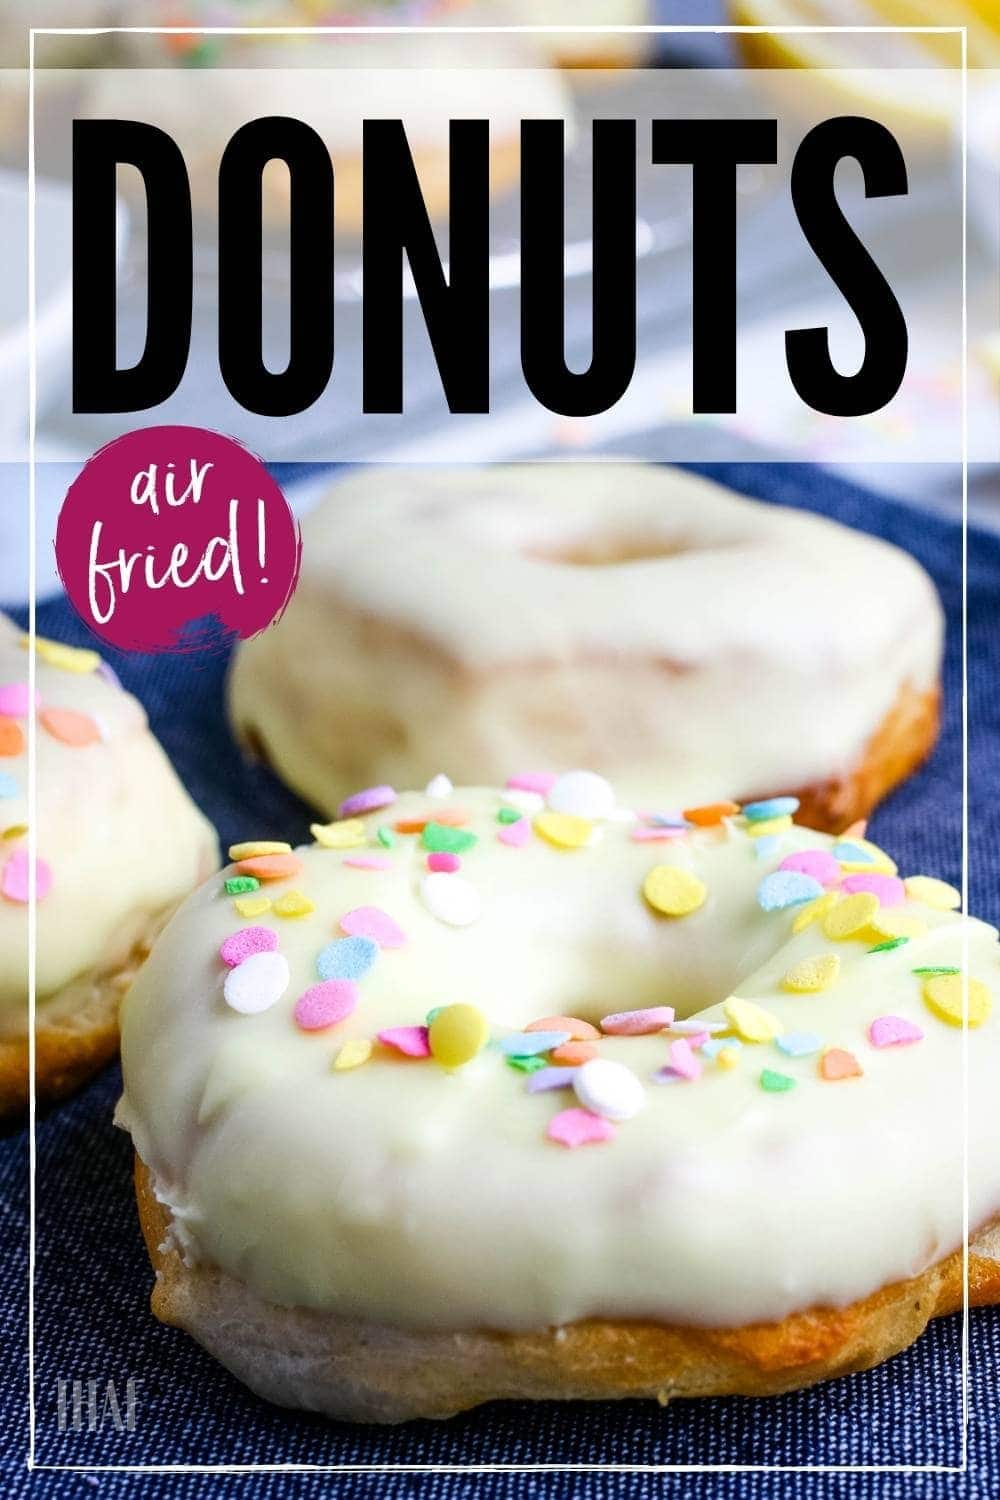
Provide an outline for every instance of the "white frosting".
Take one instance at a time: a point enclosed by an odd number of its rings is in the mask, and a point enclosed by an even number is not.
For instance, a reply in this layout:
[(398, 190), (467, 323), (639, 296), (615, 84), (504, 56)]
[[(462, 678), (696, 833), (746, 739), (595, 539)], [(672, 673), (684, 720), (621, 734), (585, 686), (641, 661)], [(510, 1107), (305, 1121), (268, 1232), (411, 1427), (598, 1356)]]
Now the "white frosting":
[[(175, 916), (124, 1003), (122, 1120), (150, 1168), (186, 1256), (218, 1265), (269, 1300), (415, 1327), (530, 1329), (597, 1315), (732, 1326), (821, 1304), (843, 1305), (928, 1266), (960, 1244), (962, 1227), (962, 1033), (931, 1014), (914, 967), (960, 963), (967, 942), (970, 973), (996, 993), (998, 948), (992, 927), (910, 901), (895, 910), (923, 919), (927, 932), (890, 951), (870, 953), (873, 937), (833, 942), (816, 923), (794, 935), (794, 911), (762, 912), (757, 884), (789, 850), (831, 847), (828, 836), (793, 827), (766, 861), (738, 821), (662, 843), (638, 843), (624, 820), (600, 824), (590, 847), (559, 851), (536, 837), (523, 849), (500, 844), (497, 791), (457, 789), (447, 806), (465, 808), (479, 843), (462, 856), (461, 875), (482, 897), (481, 917), (465, 928), (436, 921), (420, 897), (427, 853), (413, 834), (382, 850), (375, 829), (416, 813), (439, 815), (443, 804), (416, 793), (366, 819), (366, 844), (392, 862), (389, 870), (351, 868), (359, 850), (301, 849), (302, 872), (264, 889), (274, 899), (293, 887), (316, 904), (314, 914), (295, 920), (268, 913), (251, 920), (276, 931), (292, 980), (279, 1001), (258, 1015), (236, 1014), (223, 1000), (222, 941), (245, 924), (215, 878)], [(745, 1044), (734, 1071), (708, 1061), (699, 1080), (654, 1084), (651, 1076), (668, 1062), (670, 1035), (602, 1038), (599, 1055), (628, 1065), (643, 1085), (644, 1105), (609, 1142), (568, 1150), (545, 1138), (549, 1119), (576, 1102), (571, 1092), (531, 1094), (494, 1044), (534, 1020), (560, 1012), (595, 1021), (610, 1012), (664, 1003), (717, 1024), (732, 992), (761, 1003), (791, 1030), (808, 1030), (855, 1055), (865, 1074), (833, 1083), (819, 1078), (817, 1056), (786, 1058), (774, 1043)], [(338, 934), (341, 916), (363, 904), (381, 907), (407, 934), (403, 947), (383, 949), (359, 985), (358, 1009), (330, 1030), (305, 1033), (292, 1020), (297, 997), (317, 982), (316, 954)], [(429, 1059), (406, 1059), (377, 1044), (370, 1061), (348, 1072), (331, 1069), (342, 1044), (393, 1026), (419, 1025), (430, 1008), (462, 1001), (488, 1017), (493, 1044), (454, 1072)], [(974, 1227), (1000, 1211), (993, 1096), (1000, 1071), (1000, 1010), (969, 1034), (970, 1212)], [(646, 873), (659, 862), (697, 872), (709, 891), (704, 906), (687, 917), (656, 916), (640, 894)], [(780, 981), (798, 959), (834, 950), (842, 963), (837, 983), (818, 994), (789, 994)], [(877, 1049), (867, 1040), (870, 1022), (886, 1014), (910, 1019), (926, 1033), (920, 1043)], [(764, 1067), (795, 1078), (790, 1093), (766, 1093), (759, 1082)]]
[(681, 802), (797, 789), (851, 772), (904, 686), (929, 691), (938, 679), (944, 621), (932, 584), (915, 560), (888, 544), (810, 514), (750, 501), (676, 468), (590, 463), (485, 468), (371, 469), (335, 483), (323, 505), (304, 519), (303, 568), (297, 592), (281, 622), (239, 651), (232, 679), (232, 709), (238, 727), (255, 732), (282, 777), (315, 804), (330, 809), (353, 783), (422, 781), (442, 767), (457, 781), (500, 780), (513, 765), (566, 769), (583, 763), (612, 776), (622, 793), (637, 800), (667, 785)]
[[(71, 747), (39, 725), (37, 736), (37, 853), (52, 872), (51, 890), (38, 903), (37, 992), (41, 1004), (78, 976), (123, 961), (149, 919), (178, 901), (214, 867), (217, 855), (214, 833), (185, 792), (149, 729), (139, 702), (96, 672), (69, 672), (38, 659), (36, 680), (42, 708), (66, 708), (93, 717), (104, 735), (100, 742)], [(0, 897), (0, 1028), (24, 1031), (27, 1000), (28, 917), (25, 904)], [(0, 797), (0, 873), (15, 852), (27, 848), (27, 839), (9, 833), (27, 826), (28, 759), (26, 746), (18, 756), (0, 755), (0, 775), (16, 785), (16, 795)], [(28, 657), (19, 629), (0, 615), (0, 686), (27, 681)], [(17, 719), (26, 739), (27, 721)]]

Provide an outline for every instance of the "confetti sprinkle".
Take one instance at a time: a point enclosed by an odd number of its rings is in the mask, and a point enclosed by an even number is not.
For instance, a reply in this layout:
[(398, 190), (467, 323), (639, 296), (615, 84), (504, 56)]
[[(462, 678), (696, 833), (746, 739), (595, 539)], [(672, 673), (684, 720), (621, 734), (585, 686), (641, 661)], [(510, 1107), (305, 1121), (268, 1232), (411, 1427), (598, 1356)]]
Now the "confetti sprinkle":
[(826, 1081), (840, 1081), (853, 1077), (863, 1076), (863, 1069), (854, 1055), (845, 1049), (834, 1047), (826, 1050), (821, 1057), (818, 1068), (819, 1076)]
[(25, 749), (25, 737), (19, 725), (11, 718), (0, 718), (0, 757), (12, 757), (20, 755)]
[(234, 908), (238, 915), (248, 920), (262, 915), (271, 909), (272, 903), (269, 897), (262, 895), (253, 895), (240, 898), (234, 901)]
[(258, 1014), (270, 1008), (283, 996), (290, 982), (290, 973), (287, 960), (281, 953), (273, 951), (261, 951), (253, 953), (229, 972), (225, 979), (224, 996), (226, 1003), (234, 1010), (243, 1014)]
[(621, 1121), (633, 1118), (642, 1108), (645, 1102), (645, 1092), (641, 1082), (634, 1072), (624, 1064), (606, 1059), (594, 1058), (577, 1067), (573, 1079), (573, 1087), (578, 1100), (585, 1109), (608, 1120)]
[(405, 934), (393, 918), (380, 908), (372, 906), (362, 906), (348, 912), (340, 919), (339, 926), (346, 935), (371, 938), (381, 949), (395, 949), (401, 947), (406, 941)]
[(302, 868), (300, 860), (293, 854), (275, 853), (241, 859), (236, 866), (238, 873), (252, 875), (263, 881), (284, 879), (292, 877), (300, 873)]
[(528, 1074), (543, 1070), (548, 1066), (544, 1058), (540, 1055), (533, 1055), (529, 1056), (506, 1056), (505, 1060), (508, 1066), (518, 1071)]
[(274, 901), (273, 908), (276, 915), (284, 919), (301, 919), (312, 914), (316, 910), (314, 902), (300, 891), (294, 890), (286, 893)]
[(310, 832), (313, 838), (321, 847), (329, 849), (347, 849), (363, 845), (366, 840), (366, 830), (364, 822), (359, 819), (349, 819), (344, 821), (326, 824), (314, 823), (310, 825)]
[(485, 1016), (473, 1004), (455, 1003), (438, 1009), (428, 1028), (428, 1042), (431, 1054), (440, 1065), (449, 1069), (464, 1065), (480, 1052), (489, 1038), (489, 1027)]
[(725, 1001), (723, 1010), (727, 1020), (742, 1040), (751, 1043), (762, 1043), (774, 1040), (783, 1033), (784, 1027), (780, 1019), (755, 1002), (734, 996)]
[(797, 912), (792, 925), (792, 932), (796, 934), (804, 930), (834, 906), (839, 898), (836, 892), (827, 892)]
[(786, 973), (781, 982), (784, 989), (794, 993), (818, 993), (830, 987), (837, 980), (840, 970), (840, 958), (834, 954), (823, 954), (805, 958), (793, 965)]
[(229, 878), (225, 882), (225, 890), (228, 895), (233, 896), (248, 894), (259, 889), (260, 882), (255, 877), (249, 876), (238, 876)]
[(336, 1055), (333, 1064), (334, 1071), (341, 1071), (353, 1069), (366, 1063), (371, 1057), (373, 1048), (370, 1040), (366, 1038), (354, 1038), (345, 1042)]
[(376, 839), (381, 846), (387, 848), (391, 848), (395, 846), (396, 842), (396, 837), (392, 829), (385, 825), (381, 825), (376, 832)]
[(556, 1015), (537, 1019), (524, 1028), (525, 1032), (530, 1033), (540, 1031), (564, 1031), (571, 1041), (592, 1041), (600, 1039), (601, 1032), (588, 1022), (575, 1017)]
[(760, 1085), (763, 1090), (770, 1093), (777, 1093), (791, 1091), (796, 1085), (796, 1079), (775, 1070), (764, 1068), (761, 1073), (759, 1079)]
[(542, 812), (533, 819), (534, 831), (556, 848), (570, 850), (577, 849), (587, 845), (593, 833), (593, 824), (588, 820), (574, 815), (555, 812)]
[(831, 851), (840, 862), (845, 872), (858, 871), (874, 871), (891, 875), (898, 874), (896, 863), (878, 846), (863, 838), (843, 840), (834, 845)]
[(799, 799), (792, 796), (780, 796), (749, 803), (743, 806), (743, 815), (750, 822), (768, 821), (775, 818), (793, 816), (800, 806)]
[(380, 952), (379, 945), (371, 937), (352, 936), (334, 940), (322, 948), (316, 959), (316, 971), (322, 980), (342, 979), (359, 980), (372, 968)]
[(674, 1023), (675, 1012), (672, 1007), (658, 1006), (610, 1014), (602, 1019), (600, 1023), (601, 1030), (607, 1035), (634, 1036), (653, 1034), (669, 1027)]
[(575, 1067), (590, 1061), (598, 1056), (598, 1050), (591, 1042), (571, 1040), (552, 1049), (549, 1060), (556, 1065)]
[(532, 834), (531, 826), (527, 818), (522, 816), (515, 821), (500, 827), (497, 834), (498, 841), (509, 847), (518, 848), (524, 847), (531, 840)]
[(729, 1070), (734, 1069), (738, 1064), (740, 1043), (732, 1038), (729, 1043), (720, 1048), (716, 1058), (717, 1065)]
[(235, 844), (229, 848), (228, 854), (231, 861), (238, 862), (259, 856), (280, 855), (286, 855), (291, 853), (291, 845), (286, 842), (278, 841), (248, 841), (241, 843)]
[(746, 824), (746, 832), (750, 838), (755, 840), (765, 837), (773, 837), (787, 832), (794, 826), (791, 817), (785, 816), (750, 823)]
[[(29, 858), (27, 849), (18, 848), (14, 851), (6, 861), (0, 874), (0, 894), (9, 901), (24, 905), (29, 902)], [(53, 875), (50, 865), (39, 856), (35, 861), (35, 877), (36, 899), (41, 902), (48, 894), (53, 884)]]
[(761, 861), (771, 859), (778, 851), (783, 840), (777, 835), (765, 834), (754, 839), (753, 846), (755, 857)]
[(12, 798), (19, 795), (19, 786), (15, 778), (5, 773), (0, 773), (0, 798)]
[(362, 790), (345, 799), (338, 808), (338, 817), (344, 819), (382, 809), (395, 803), (397, 795), (393, 788), (387, 785), (379, 785)]
[(523, 772), (511, 777), (506, 782), (506, 788), (510, 790), (525, 792), (545, 797), (559, 778), (553, 773), (529, 772)]
[(785, 1034), (775, 1039), (777, 1047), (786, 1055), (792, 1057), (799, 1057), (812, 1055), (819, 1051), (823, 1045), (821, 1037), (811, 1032), (797, 1031)]
[[(102, 666), (101, 657), (94, 651), (70, 646), (40, 637), (36, 637), (35, 648), (38, 659), (57, 669), (80, 675), (89, 675)], [(26, 635), (20, 643), (26, 647), (31, 643)]]
[(507, 825), (517, 822), (522, 816), (521, 811), (513, 807), (506, 806), (502, 806), (498, 811), (496, 816), (499, 823)]
[(382, 1044), (395, 1050), (406, 1056), (414, 1058), (423, 1058), (431, 1055), (428, 1037), (430, 1029), (426, 1026), (401, 1026), (384, 1029), (378, 1032), (377, 1037)]
[(726, 800), (685, 809), (682, 814), (685, 821), (703, 828), (718, 825), (727, 817), (735, 816), (740, 810), (739, 805), (734, 802)]
[(764, 877), (757, 889), (757, 901), (762, 910), (769, 912), (782, 910), (814, 900), (824, 894), (821, 883), (811, 876), (792, 870), (777, 870)]
[(585, 1108), (570, 1108), (559, 1113), (549, 1122), (546, 1132), (547, 1138), (572, 1150), (583, 1145), (599, 1143), (611, 1140), (616, 1134), (616, 1126), (609, 1120), (593, 1113)]
[(702, 1062), (695, 1054), (690, 1040), (683, 1037), (671, 1042), (669, 1052), (669, 1071), (676, 1076), (689, 1081), (693, 1081), (700, 1077), (703, 1069)]
[(891, 1046), (912, 1044), (924, 1039), (924, 1033), (920, 1027), (906, 1018), (893, 1015), (885, 1015), (877, 1018), (870, 1023), (868, 1033), (871, 1044), (877, 1048), (883, 1048)]
[(830, 885), (840, 880), (841, 869), (838, 861), (828, 851), (817, 849), (808, 849), (791, 853), (783, 858), (779, 866), (779, 870), (791, 870), (810, 876), (824, 886)]
[(461, 868), (461, 860), (458, 854), (441, 851), (428, 854), (426, 861), (427, 868), (432, 871), (453, 873)]
[(548, 1051), (565, 1043), (570, 1040), (568, 1032), (557, 1030), (552, 1031), (514, 1032), (500, 1039), (498, 1043), (499, 1050), (509, 1056), (525, 1057)]
[[(709, 1036), (726, 1030), (726, 1023), (721, 1021), (713, 1022), (706, 1021), (697, 1016), (683, 1020), (675, 1020), (670, 1023), (670, 1030), (675, 1033), (685, 1034), (692, 1038), (699, 1036)], [(695, 1045), (694, 1040), (691, 1045)]]
[(343, 859), (343, 866), (350, 868), (379, 871), (385, 871), (393, 868), (392, 860), (383, 855), (375, 853), (350, 854)]
[(48, 707), (41, 710), (39, 714), (39, 722), (52, 737), (70, 747), (81, 748), (101, 741), (102, 737), (98, 724), (90, 715), (66, 708)]
[(436, 800), (444, 800), (451, 796), (454, 791), (453, 782), (443, 773), (438, 773), (428, 783), (425, 789), (425, 795)]
[(469, 814), (466, 809), (457, 807), (441, 807), (434, 814), (426, 813), (398, 819), (394, 826), (396, 832), (403, 835), (422, 834), (426, 827), (433, 822), (451, 828), (459, 827), (469, 821)]
[(961, 892), (953, 886), (934, 877), (922, 876), (912, 876), (905, 879), (903, 883), (906, 895), (915, 900), (936, 909), (945, 910), (955, 910), (961, 906)]
[(896, 877), (877, 872), (862, 872), (849, 875), (841, 882), (841, 890), (846, 894), (855, 894), (861, 892), (867, 892), (876, 896), (882, 908), (891, 908), (902, 904), (907, 898), (903, 883)]
[(323, 1030), (340, 1023), (353, 1013), (358, 1003), (358, 993), (356, 985), (350, 979), (329, 979), (310, 987), (297, 1000), (293, 1013), (295, 1022), (302, 1030), (309, 1031)]
[(731, 1037), (714, 1037), (702, 1044), (701, 1051), (702, 1056), (711, 1060), (717, 1060), (723, 1050), (732, 1050), (734, 1054), (738, 1054), (742, 1049), (743, 1044), (739, 1039)]
[(432, 916), (449, 925), (459, 927), (470, 925), (480, 917), (482, 909), (481, 897), (477, 889), (461, 875), (438, 872), (432, 872), (424, 876), (420, 885), (420, 894), (424, 905)]
[(669, 825), (637, 825), (630, 830), (630, 838), (636, 842), (665, 842), (685, 837), (688, 831), (686, 828)]
[(220, 947), (220, 958), (230, 968), (234, 968), (241, 964), (253, 954), (277, 951), (279, 944), (278, 935), (271, 929), (260, 926), (244, 927), (226, 938)]
[[(28, 716), (31, 710), (31, 697), (28, 682), (13, 682), (0, 685), (0, 715), (13, 718), (23, 718)], [(40, 701), (40, 695), (36, 693), (35, 699), (36, 706)]]
[(439, 822), (430, 821), (425, 824), (421, 834), (421, 842), (424, 848), (433, 852), (446, 852), (454, 854), (461, 854), (474, 847), (478, 840), (474, 833)]
[(575, 770), (560, 776), (547, 793), (548, 807), (554, 812), (589, 820), (600, 820), (609, 817), (615, 808), (616, 800), (613, 788), (605, 778), (591, 771)]
[(576, 1069), (569, 1067), (550, 1067), (544, 1066), (529, 1076), (526, 1087), (528, 1093), (536, 1093), (571, 1087)]
[[(929, 1009), (941, 1020), (953, 1026), (963, 1026), (963, 975), (927, 976), (922, 983), (923, 997)], [(968, 992), (967, 1011), (969, 1028), (978, 1027), (988, 1019), (992, 1010), (992, 997), (986, 984), (970, 977), (967, 982)]]
[(708, 893), (705, 884), (693, 873), (678, 866), (660, 864), (650, 870), (643, 883), (643, 894), (648, 904), (660, 914), (673, 917), (680, 917), (688, 915), (699, 909), (704, 903)]
[(822, 918), (822, 929), (826, 937), (835, 940), (846, 940), (864, 933), (879, 910), (878, 896), (868, 892), (859, 892), (840, 899)]

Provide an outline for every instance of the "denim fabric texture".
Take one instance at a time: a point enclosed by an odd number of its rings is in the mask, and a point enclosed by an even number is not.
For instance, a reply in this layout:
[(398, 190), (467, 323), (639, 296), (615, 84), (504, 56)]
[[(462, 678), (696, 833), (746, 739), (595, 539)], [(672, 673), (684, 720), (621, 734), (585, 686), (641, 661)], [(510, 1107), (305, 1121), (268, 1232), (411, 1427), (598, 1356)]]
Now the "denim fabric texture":
[[(9, 1493), (72, 1498), (162, 1494), (178, 1497), (323, 1494), (447, 1497), (475, 1492), (499, 1496), (708, 1496), (747, 1500), (774, 1496), (985, 1497), (1000, 1494), (998, 1387), (1000, 1371), (1000, 1309), (972, 1314), (968, 1473), (813, 1474), (610, 1474), (565, 1471), (579, 1465), (955, 1465), (961, 1463), (961, 1319), (941, 1320), (912, 1348), (879, 1369), (778, 1399), (616, 1404), (495, 1404), (443, 1423), (416, 1422), (392, 1429), (351, 1426), (275, 1409), (254, 1398), (181, 1332), (157, 1324), (147, 1310), (151, 1274), (135, 1220), (129, 1140), (110, 1124), (121, 1078), (116, 1065), (37, 1124), (36, 1402), (38, 1463), (48, 1465), (201, 1464), (556, 1465), (559, 1473), (228, 1475), (26, 1472), (27, 1133), (17, 1127), (0, 1140), (0, 1263), (3, 1288), (0, 1454)], [(743, 492), (825, 513), (907, 547), (931, 571), (944, 601), (949, 621), (944, 735), (930, 763), (878, 809), (871, 830), (908, 868), (959, 880), (961, 839), (961, 533), (955, 523), (890, 502), (806, 466), (700, 466)], [(306, 839), (309, 811), (264, 768), (245, 764), (231, 737), (223, 708), (224, 656), (108, 656), (125, 683), (146, 705), (151, 723), (192, 794), (218, 827), (222, 846), (250, 832)], [(970, 753), (970, 904), (976, 915), (1000, 920), (998, 785), (1000, 781), (1000, 538), (971, 532), (967, 551)], [(120, 1401), (130, 1375), (139, 1381), (136, 1430), (119, 1433), (108, 1419), (97, 1432), (58, 1430), (58, 1380), (114, 1380)], [(63, 600), (39, 606), (39, 632), (78, 644), (90, 639)], [(781, 589), (781, 577), (761, 576), (760, 589)]]

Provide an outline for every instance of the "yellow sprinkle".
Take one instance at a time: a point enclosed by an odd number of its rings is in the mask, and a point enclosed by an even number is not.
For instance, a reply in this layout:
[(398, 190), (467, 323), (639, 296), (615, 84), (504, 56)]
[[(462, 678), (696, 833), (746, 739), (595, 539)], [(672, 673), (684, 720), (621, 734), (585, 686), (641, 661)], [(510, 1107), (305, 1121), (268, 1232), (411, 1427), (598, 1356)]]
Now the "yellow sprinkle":
[(801, 909), (795, 916), (792, 926), (793, 933), (799, 933), (810, 925), (834, 906), (838, 898), (835, 892), (826, 892)]
[[(97, 652), (88, 649), (76, 648), (46, 638), (36, 637), (35, 647), (37, 657), (49, 665), (65, 671), (81, 675), (93, 673), (101, 664), (101, 659)], [(30, 643), (27, 635), (21, 638), (21, 647), (28, 648)]]
[(746, 831), (751, 838), (755, 838), (768, 835), (777, 835), (785, 832), (793, 826), (793, 818), (789, 815), (783, 815), (757, 821), (749, 820), (746, 826)]
[(881, 910), (871, 919), (870, 926), (872, 935), (877, 939), (888, 939), (896, 937), (919, 938), (928, 931), (926, 924), (913, 914), (894, 908)]
[(17, 824), (8, 826), (3, 832), (2, 837), (4, 841), (13, 841), (27, 836), (29, 829), (28, 824)]
[(784, 1025), (776, 1016), (754, 1002), (733, 996), (726, 1001), (723, 1008), (726, 1018), (742, 1040), (749, 1043), (763, 1043), (773, 1040), (784, 1032)]
[(445, 1068), (455, 1068), (467, 1063), (481, 1051), (490, 1036), (486, 1017), (475, 1007), (469, 1004), (458, 1003), (441, 1008), (430, 1023), (428, 1030), (428, 1041), (433, 1058)]
[(356, 847), (364, 844), (366, 840), (366, 832), (364, 822), (359, 819), (349, 819), (324, 825), (317, 823), (310, 825), (310, 832), (317, 843), (327, 849), (340, 849)]
[(854, 861), (846, 860), (840, 861), (842, 870), (849, 873), (862, 872), (896, 875), (898, 868), (895, 862), (878, 846), (863, 838), (847, 838), (845, 834), (845, 841), (854, 844), (870, 856), (869, 861)]
[(659, 864), (649, 871), (643, 885), (643, 893), (650, 906), (659, 913), (674, 917), (685, 916), (699, 909), (707, 899), (707, 888), (700, 878), (683, 868), (667, 864)]
[(857, 892), (841, 898), (822, 918), (822, 929), (825, 936), (835, 940), (843, 940), (862, 934), (879, 911), (879, 900), (874, 894), (867, 892)]
[(822, 954), (806, 958), (793, 965), (784, 976), (782, 983), (784, 989), (797, 993), (814, 993), (822, 991), (832, 985), (840, 974), (840, 958), (835, 954)]
[(235, 899), (233, 904), (237, 913), (244, 918), (252, 918), (262, 915), (271, 908), (271, 897), (256, 895), (252, 895)]
[(238, 862), (255, 857), (273, 854), (286, 854), (291, 853), (290, 843), (278, 841), (260, 841), (251, 841), (235, 844), (229, 848), (228, 854), (231, 862)]
[(296, 919), (305, 917), (315, 912), (315, 904), (299, 891), (293, 890), (286, 893), (274, 902), (273, 910), (277, 916), (289, 919)]
[(717, 1065), (726, 1070), (732, 1070), (738, 1065), (739, 1057), (739, 1053), (735, 1047), (722, 1047), (718, 1052), (716, 1058)]
[(354, 1038), (345, 1042), (338, 1052), (333, 1063), (334, 1070), (339, 1071), (352, 1069), (361, 1065), (368, 1061), (372, 1052), (372, 1042), (364, 1038)]
[[(930, 1009), (939, 1019), (953, 1026), (963, 1026), (963, 975), (928, 976), (923, 982), (923, 998)], [(986, 985), (980, 981), (968, 978), (968, 1024), (970, 1028), (977, 1027), (988, 1019), (992, 1010), (992, 997)]]
[(912, 899), (939, 910), (955, 910), (961, 905), (961, 893), (954, 886), (933, 877), (919, 876), (905, 878), (904, 885), (907, 895)]
[(590, 820), (571, 814), (546, 811), (537, 815), (533, 821), (533, 826), (536, 832), (549, 843), (559, 848), (574, 849), (585, 846), (589, 841), (593, 832), (593, 824)]

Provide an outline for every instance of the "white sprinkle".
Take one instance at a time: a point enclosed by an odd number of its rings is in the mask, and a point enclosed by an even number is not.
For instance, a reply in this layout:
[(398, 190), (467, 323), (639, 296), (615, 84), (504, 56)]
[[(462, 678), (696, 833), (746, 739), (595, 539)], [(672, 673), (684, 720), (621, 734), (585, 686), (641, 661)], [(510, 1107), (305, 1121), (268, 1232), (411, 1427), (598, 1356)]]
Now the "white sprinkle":
[(430, 913), (439, 920), (453, 926), (464, 926), (473, 923), (481, 914), (482, 904), (479, 892), (467, 879), (460, 875), (442, 871), (428, 873), (421, 882), (420, 891), (423, 902)]
[(557, 780), (549, 791), (547, 801), (550, 809), (592, 820), (607, 818), (614, 812), (616, 801), (614, 790), (608, 781), (594, 772), (579, 770), (566, 773)]
[(630, 1119), (640, 1111), (645, 1101), (644, 1087), (636, 1074), (624, 1064), (603, 1058), (594, 1058), (577, 1067), (574, 1072), (573, 1087), (580, 1104), (591, 1111), (609, 1120), (620, 1121)]
[(712, 1035), (728, 1029), (727, 1022), (713, 1022), (696, 1019), (678, 1020), (671, 1023), (669, 1029), (672, 1033), (695, 1035), (701, 1032), (706, 1032)]
[(439, 773), (430, 780), (425, 789), (425, 795), (432, 798), (442, 800), (449, 798), (454, 790), (453, 782), (443, 773)]
[(290, 983), (290, 973), (287, 960), (280, 952), (268, 951), (252, 954), (228, 973), (224, 987), (224, 998), (231, 1008), (243, 1014), (256, 1014), (267, 1010), (281, 998)]
[(503, 805), (511, 807), (518, 811), (532, 816), (545, 808), (545, 798), (539, 793), (527, 790), (515, 789), (509, 789), (501, 793), (500, 800)]

